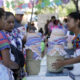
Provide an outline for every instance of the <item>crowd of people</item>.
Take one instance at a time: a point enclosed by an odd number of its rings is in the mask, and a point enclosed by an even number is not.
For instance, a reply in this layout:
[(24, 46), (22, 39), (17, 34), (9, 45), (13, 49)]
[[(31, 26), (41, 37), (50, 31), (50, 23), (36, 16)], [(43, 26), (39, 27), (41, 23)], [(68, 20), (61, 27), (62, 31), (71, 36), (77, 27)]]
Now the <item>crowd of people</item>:
[[(57, 17), (53, 16), (52, 15), (51, 20), (47, 20), (47, 21), (44, 27), (45, 33), (41, 27), (37, 33), (36, 29), (37, 30), (33, 22), (28, 23), (25, 28), (21, 23), (24, 13), (19, 11), (16, 12), (15, 17), (14, 14), (11, 12), (7, 12), (3, 10), (5, 9), (0, 8), (0, 80), (22, 80), (26, 73), (24, 70), (24, 64), (26, 64), (24, 56), (24, 49), (26, 44), (27, 48), (32, 50), (34, 54), (33, 57), (34, 58), (37, 60), (37, 59), (41, 59), (41, 57), (44, 57), (45, 53), (44, 55), (45, 50), (49, 47), (48, 43), (48, 39), (50, 38), (52, 33), (54, 29), (60, 29), (64, 31), (64, 33), (67, 37), (68, 39), (70, 36), (71, 40), (74, 50), (74, 52), (76, 55), (74, 59), (73, 57), (66, 60), (57, 60), (57, 62), (52, 64), (53, 67), (54, 65), (56, 69), (61, 68), (63, 66), (69, 65), (70, 64), (79, 63), (80, 61), (80, 42), (80, 14), (76, 12), (73, 12), (68, 15), (67, 18), (64, 19), (63, 23), (59, 22), (61, 21), (55, 18)], [(18, 53), (22, 53), (21, 54), (17, 55)], [(70, 41), (69, 38), (67, 42)], [(69, 35), (68, 33), (69, 31)], [(36, 37), (33, 37), (34, 36)], [(47, 52), (46, 53), (47, 55)]]

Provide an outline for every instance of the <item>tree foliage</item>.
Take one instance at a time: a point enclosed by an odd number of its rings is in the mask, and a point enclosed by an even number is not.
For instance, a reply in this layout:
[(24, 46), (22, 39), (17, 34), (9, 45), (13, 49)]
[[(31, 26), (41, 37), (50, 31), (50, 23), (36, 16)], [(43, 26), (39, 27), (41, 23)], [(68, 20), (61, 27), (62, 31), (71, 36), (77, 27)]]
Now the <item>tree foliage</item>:
[[(76, 8), (73, 2), (71, 0), (68, 4), (64, 5), (64, 4), (58, 6), (56, 5), (55, 7), (55, 5), (52, 7), (48, 7), (48, 6), (44, 8), (40, 8), (39, 10), (39, 7), (36, 13), (38, 13), (36, 14), (43, 13), (44, 14), (51, 13), (49, 14), (54, 13), (57, 11), (58, 13), (56, 14), (60, 17), (66, 16), (71, 12), (76, 10)], [(46, 12), (47, 13), (45, 13), (45, 12)]]
[(75, 5), (77, 13), (78, 11), (79, 13), (79, 5), (78, 7), (79, 0), (72, 0)]

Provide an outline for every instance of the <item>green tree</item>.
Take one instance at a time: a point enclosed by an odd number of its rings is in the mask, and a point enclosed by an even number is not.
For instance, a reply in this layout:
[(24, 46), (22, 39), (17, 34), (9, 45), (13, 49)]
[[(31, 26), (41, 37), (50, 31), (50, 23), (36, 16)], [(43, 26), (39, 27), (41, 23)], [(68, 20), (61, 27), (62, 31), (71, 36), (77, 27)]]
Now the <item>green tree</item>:
[(37, 8), (39, 10), (40, 10), (50, 5), (50, 0), (42, 0), (42, 2), (34, 7)]
[(15, 7), (15, 2), (13, 1), (11, 1), (11, 5), (14, 10)]
[(9, 8), (10, 6), (10, 4), (8, 0), (6, 3), (6, 7)]

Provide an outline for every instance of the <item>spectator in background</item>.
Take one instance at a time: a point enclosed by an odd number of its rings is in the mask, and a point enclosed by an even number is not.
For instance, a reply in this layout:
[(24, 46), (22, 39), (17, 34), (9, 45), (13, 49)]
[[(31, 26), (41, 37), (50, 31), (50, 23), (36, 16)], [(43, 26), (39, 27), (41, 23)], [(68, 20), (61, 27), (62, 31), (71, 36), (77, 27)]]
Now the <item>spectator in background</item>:
[(15, 23), (14, 28), (18, 28), (24, 25), (21, 24), (24, 14), (24, 12), (18, 9), (18, 10), (15, 11)]
[(43, 36), (43, 32), (44, 34), (42, 27), (41, 29), (40, 27), (39, 31)]
[(37, 30), (35, 26), (34, 22), (29, 22), (28, 25), (29, 31), (30, 29), (36, 31)]
[(67, 18), (64, 18), (63, 23), (64, 28), (68, 29), (67, 28)]
[(53, 28), (51, 29), (55, 28), (58, 28), (59, 27), (58, 24), (58, 20), (54, 20), (53, 24), (54, 24)]
[(49, 36), (48, 25), (50, 21), (48, 19), (44, 27), (45, 32), (45, 36)]
[(60, 20), (59, 19), (57, 20), (59, 28), (63, 28), (63, 26)]
[(51, 33), (54, 25), (54, 20), (56, 20), (55, 16), (52, 16), (50, 21), (48, 25), (49, 32)]

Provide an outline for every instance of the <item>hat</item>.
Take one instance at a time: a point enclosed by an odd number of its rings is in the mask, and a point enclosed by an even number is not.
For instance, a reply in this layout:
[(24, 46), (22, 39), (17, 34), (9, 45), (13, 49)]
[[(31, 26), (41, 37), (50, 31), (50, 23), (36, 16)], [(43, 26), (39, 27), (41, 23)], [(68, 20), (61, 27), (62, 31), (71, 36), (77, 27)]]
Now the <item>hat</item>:
[(24, 11), (23, 11), (19, 9), (17, 9), (16, 11), (15, 9), (15, 14), (24, 14)]

